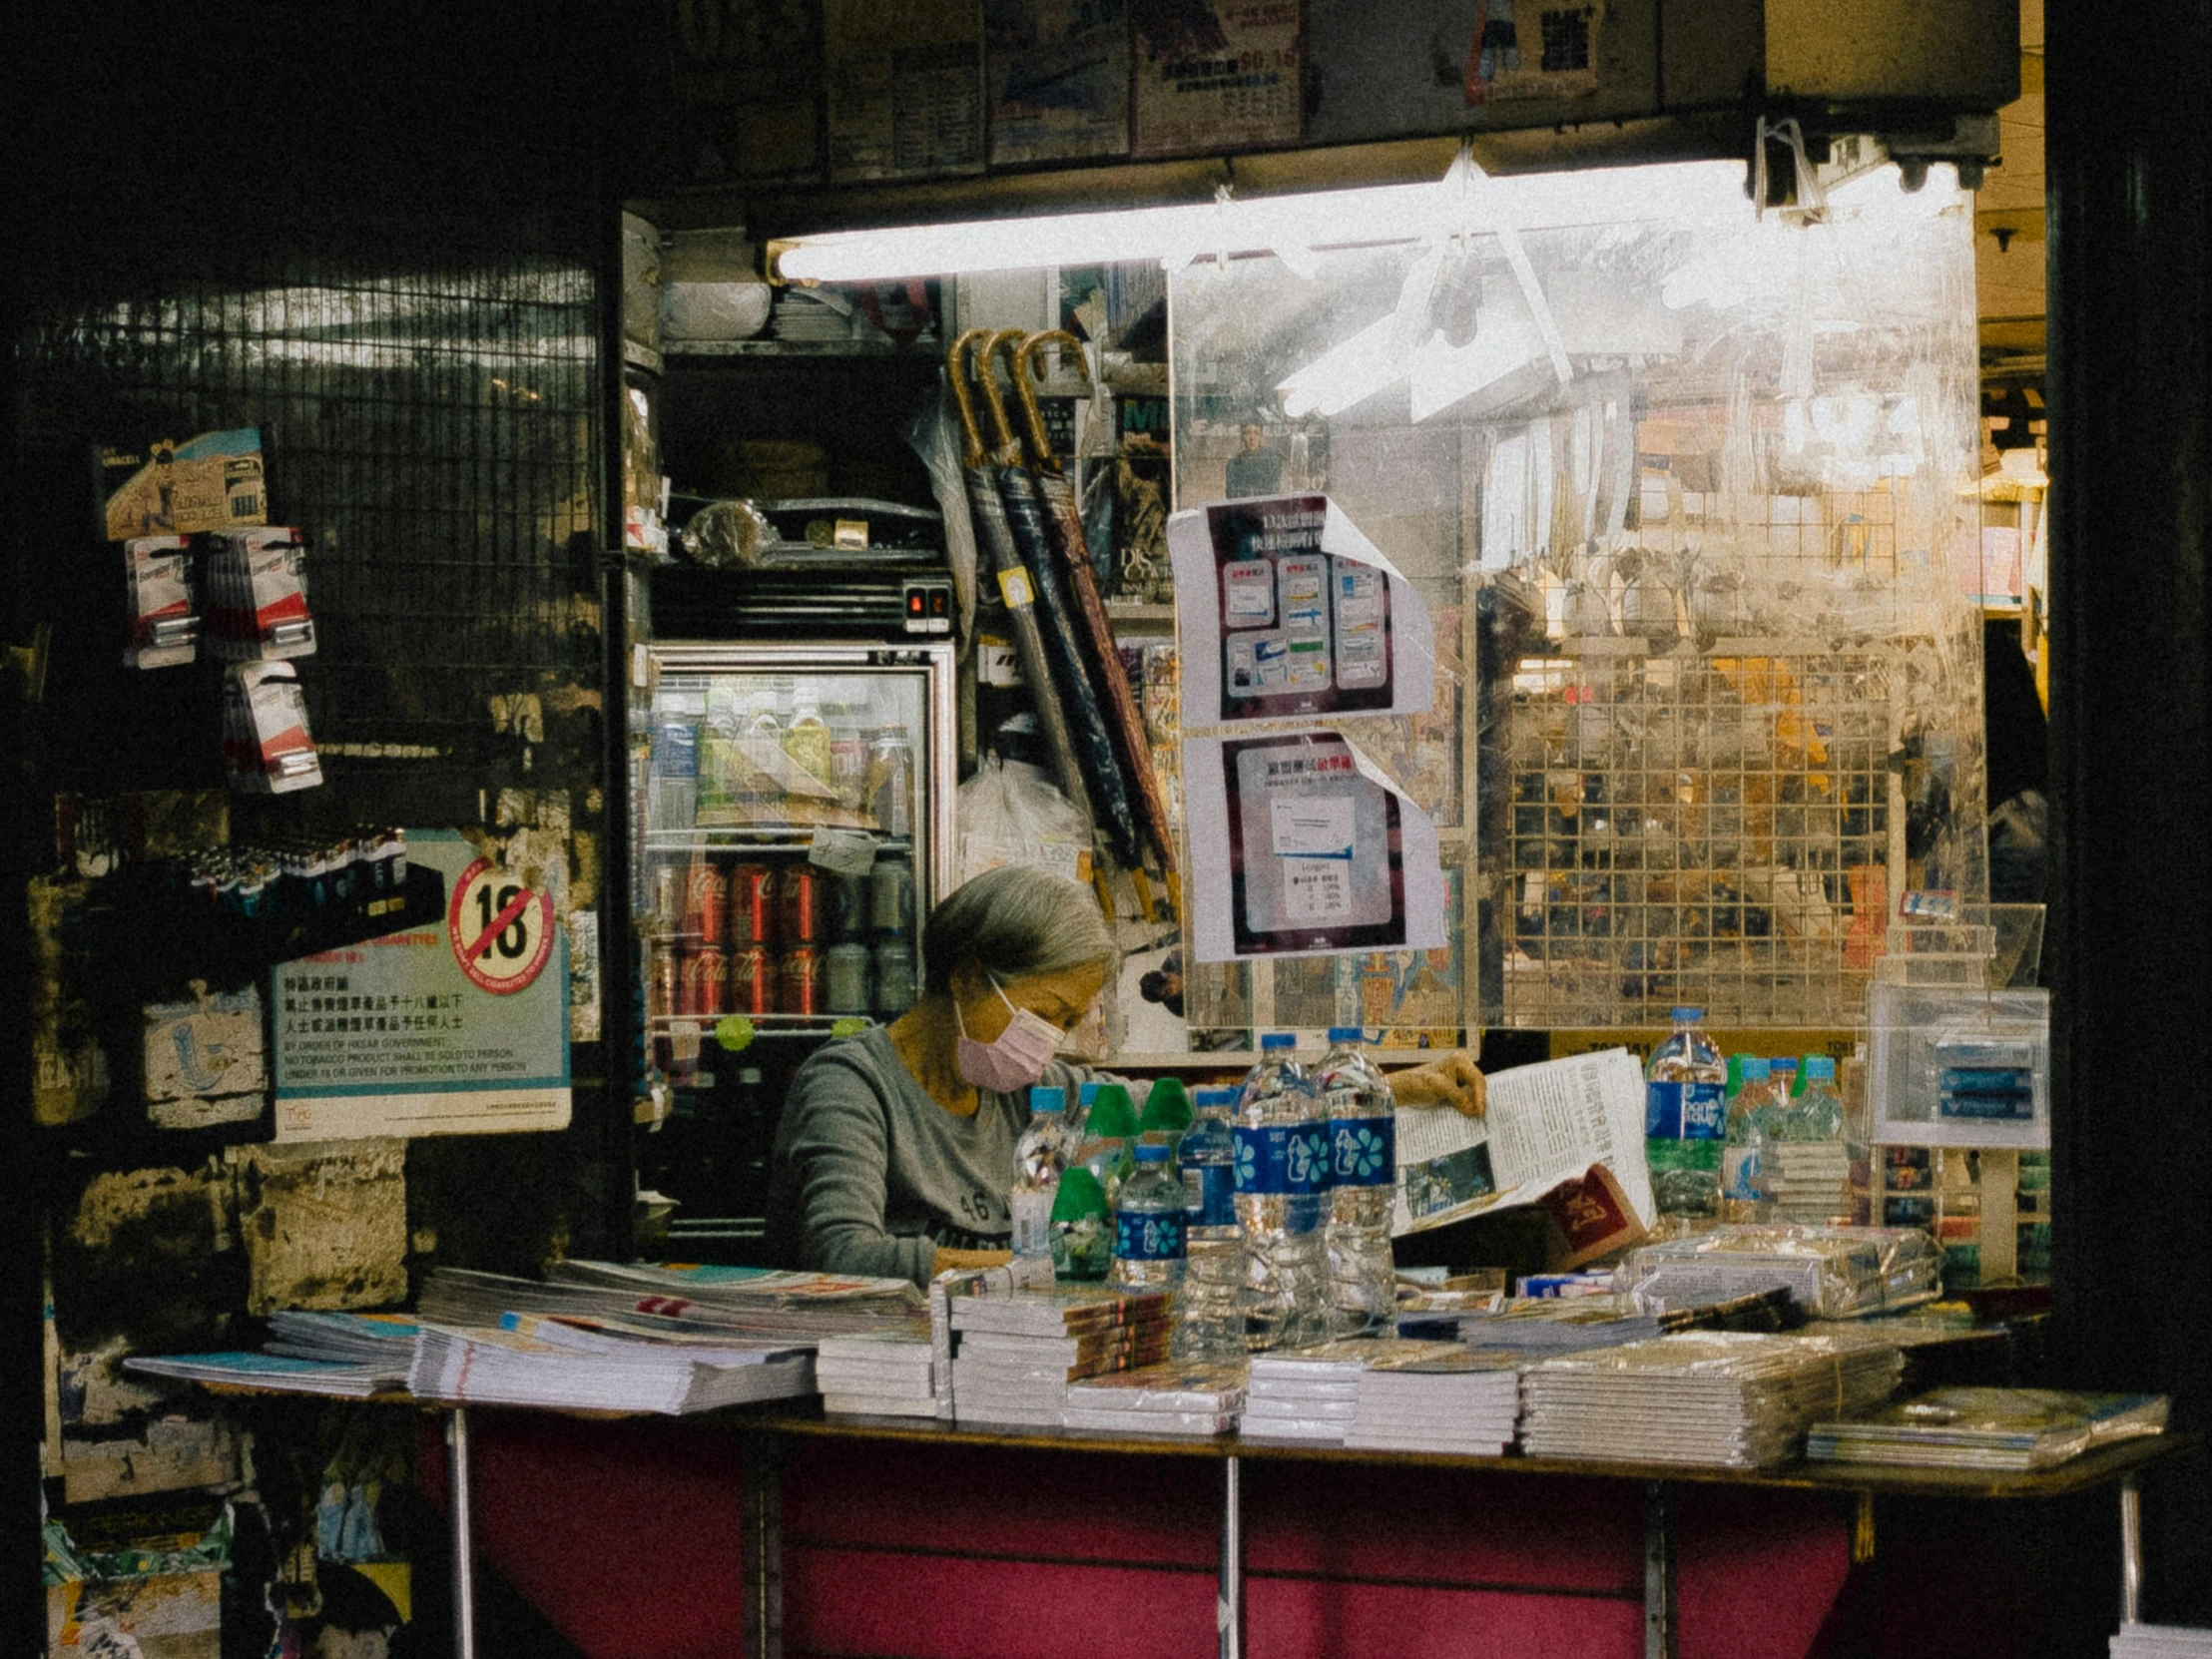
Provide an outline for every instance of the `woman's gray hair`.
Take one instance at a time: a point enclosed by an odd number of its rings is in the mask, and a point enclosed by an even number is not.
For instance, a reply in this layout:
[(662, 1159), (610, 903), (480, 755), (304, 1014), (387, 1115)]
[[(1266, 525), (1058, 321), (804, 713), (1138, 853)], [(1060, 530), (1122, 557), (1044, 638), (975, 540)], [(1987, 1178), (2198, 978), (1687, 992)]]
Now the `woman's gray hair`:
[(1025, 865), (1004, 865), (977, 874), (943, 898), (929, 914), (924, 934), (925, 994), (949, 995), (952, 973), (963, 964), (981, 968), (1005, 980), (1065, 972), (1094, 965), (1111, 972), (1121, 956), (1116, 940), (1091, 891), (1073, 880)]

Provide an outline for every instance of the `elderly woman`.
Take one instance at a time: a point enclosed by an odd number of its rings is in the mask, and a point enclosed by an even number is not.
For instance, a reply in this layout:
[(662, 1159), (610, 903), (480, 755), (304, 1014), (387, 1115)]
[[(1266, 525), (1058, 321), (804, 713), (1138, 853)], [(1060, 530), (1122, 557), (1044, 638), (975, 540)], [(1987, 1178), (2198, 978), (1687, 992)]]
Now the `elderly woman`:
[[(922, 1285), (945, 1268), (1004, 1263), (1011, 1230), (1007, 1200), (1019, 1137), (1029, 1121), (1027, 1089), (1040, 1082), (1064, 1087), (1072, 1101), (1091, 1070), (1054, 1057), (1063, 1040), (1091, 1009), (1120, 958), (1113, 936), (1086, 887), (1036, 869), (1006, 865), (978, 875), (941, 900), (926, 921), (926, 977), (918, 1001), (892, 1024), (825, 1045), (798, 1070), (777, 1133), (769, 1210), (772, 1259), (833, 1272), (907, 1278)], [(1456, 1054), (1391, 1079), (1401, 1105), (1450, 1105), (1471, 1114), (1481, 1111), (1482, 1078), (1466, 1055)]]

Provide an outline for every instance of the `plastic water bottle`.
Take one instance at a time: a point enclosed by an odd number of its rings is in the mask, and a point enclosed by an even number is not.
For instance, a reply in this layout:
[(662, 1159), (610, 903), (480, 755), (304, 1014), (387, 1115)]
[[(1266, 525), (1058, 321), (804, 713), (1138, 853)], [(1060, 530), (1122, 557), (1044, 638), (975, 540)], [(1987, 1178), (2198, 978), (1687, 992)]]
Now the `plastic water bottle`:
[(1369, 1055), (1360, 1028), (1331, 1029), (1331, 1047), (1316, 1071), (1316, 1081), (1328, 1115), (1332, 1163), (1327, 1248), (1332, 1290), (1332, 1331), (1340, 1336), (1395, 1333), (1395, 1274), (1390, 1232), (1395, 1186), (1394, 1097), (1387, 1081)]
[(1794, 1139), (1818, 1142), (1841, 1142), (1844, 1137), (1845, 1105), (1836, 1085), (1836, 1062), (1831, 1055), (1816, 1054), (1805, 1056), (1801, 1073), (1804, 1082), (1793, 1108)]
[(1111, 1204), (1121, 1183), (1134, 1170), (1131, 1147), (1138, 1134), (1138, 1117), (1125, 1086), (1116, 1082), (1099, 1085), (1085, 1108), (1083, 1125), (1074, 1160), (1084, 1164), (1098, 1181)]
[(1748, 1056), (1742, 1064), (1743, 1087), (1729, 1110), (1722, 1155), (1720, 1206), (1721, 1219), (1734, 1223), (1755, 1223), (1770, 1220), (1772, 1200), (1767, 1154), (1773, 1109), (1771, 1069), (1767, 1060)]
[(1721, 1150), (1726, 1124), (1725, 1092), (1732, 1070), (1705, 1031), (1702, 1008), (1678, 1007), (1673, 1010), (1673, 1030), (1654, 1050), (1646, 1066), (1646, 1121), (1647, 1153), (1656, 1204), (1663, 1215), (1711, 1216), (1719, 1199)]
[(1289, 1033), (1270, 1033), (1262, 1037), (1262, 1058), (1241, 1087), (1234, 1130), (1236, 1208), (1247, 1251), (1246, 1338), (1248, 1350), (1300, 1347), (1326, 1337), (1329, 1307), (1325, 1223), (1328, 1194), (1328, 1126), (1318, 1094), (1291, 1052), (1296, 1039)]
[(1066, 1091), (1058, 1086), (1040, 1085), (1031, 1088), (1029, 1099), (1032, 1120), (1017, 1143), (1015, 1180), (1009, 1195), (1013, 1254), (1019, 1257), (1052, 1255), (1051, 1217), (1068, 1156), (1064, 1118)]
[(1172, 1337), (1172, 1357), (1185, 1364), (1234, 1364), (1245, 1359), (1245, 1251), (1237, 1217), (1234, 1186), (1235, 1136), (1230, 1122), (1239, 1092), (1232, 1088), (1201, 1088), (1196, 1092), (1193, 1120), (1182, 1136), (1178, 1152), (1183, 1182), (1186, 1264), (1179, 1322)]
[(1136, 1145), (1134, 1172), (1122, 1185), (1114, 1206), (1114, 1240), (1109, 1282), (1115, 1286), (1142, 1289), (1179, 1288), (1185, 1276), (1185, 1253), (1183, 1187), (1169, 1163), (1170, 1149), (1164, 1142), (1148, 1141)]

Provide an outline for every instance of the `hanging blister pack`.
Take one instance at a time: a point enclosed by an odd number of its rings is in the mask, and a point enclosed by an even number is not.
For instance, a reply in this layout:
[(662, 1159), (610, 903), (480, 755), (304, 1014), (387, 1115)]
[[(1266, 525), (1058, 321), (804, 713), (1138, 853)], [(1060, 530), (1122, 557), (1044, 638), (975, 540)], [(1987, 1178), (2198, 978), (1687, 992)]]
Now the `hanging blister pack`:
[(234, 666), (225, 677), (223, 746), (226, 769), (233, 788), (245, 793), (287, 793), (321, 785), (322, 775), (308, 729), (304, 699), (294, 669), (286, 663), (247, 663)]
[(304, 571), (305, 548), (296, 529), (271, 525), (209, 536), (206, 568), (210, 650), (215, 656), (232, 661), (277, 661), (311, 655), (316, 648), (315, 628), (307, 606)]
[(134, 538), (125, 542), (128, 616), (125, 665), (144, 670), (187, 664), (194, 661), (202, 628), (193, 590), (193, 543), (190, 537), (169, 535)]

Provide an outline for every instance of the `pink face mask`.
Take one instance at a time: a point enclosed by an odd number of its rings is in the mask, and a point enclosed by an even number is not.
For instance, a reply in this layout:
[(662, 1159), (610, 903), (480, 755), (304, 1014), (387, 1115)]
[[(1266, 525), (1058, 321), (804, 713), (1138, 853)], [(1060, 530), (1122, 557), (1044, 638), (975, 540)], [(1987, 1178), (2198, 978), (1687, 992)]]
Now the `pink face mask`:
[(1035, 1012), (1012, 1004), (994, 974), (992, 986), (1011, 1013), (1011, 1020), (998, 1038), (988, 1043), (967, 1036), (956, 1000), (954, 1006), (958, 1035), (955, 1064), (962, 1080), (975, 1088), (1009, 1093), (1037, 1083), (1063, 1038), (1061, 1031)]

